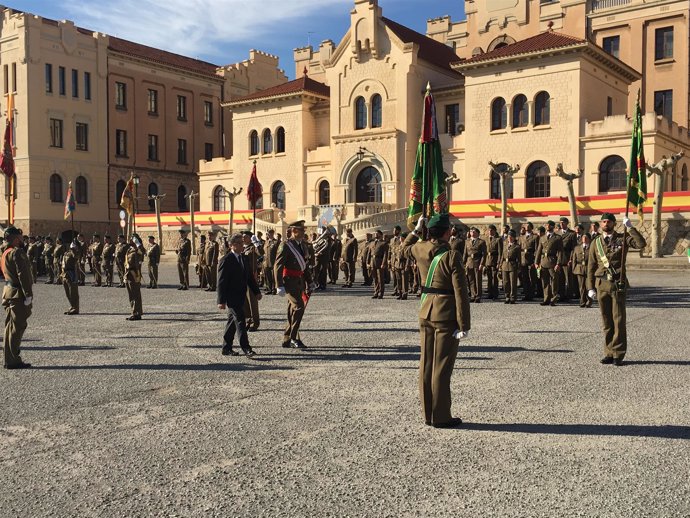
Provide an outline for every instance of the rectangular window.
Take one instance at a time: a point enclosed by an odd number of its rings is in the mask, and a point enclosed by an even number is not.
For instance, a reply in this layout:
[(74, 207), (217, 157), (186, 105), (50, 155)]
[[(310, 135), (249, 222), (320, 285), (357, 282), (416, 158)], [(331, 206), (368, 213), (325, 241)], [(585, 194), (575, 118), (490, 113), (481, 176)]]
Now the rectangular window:
[(178, 158), (177, 163), (187, 165), (187, 141), (184, 139), (178, 139)]
[(607, 116), (612, 116), (613, 114), (613, 101), (612, 97), (607, 97), (607, 108), (606, 110)]
[(148, 160), (153, 161), (158, 161), (158, 135), (148, 134)]
[(124, 130), (116, 130), (115, 155), (121, 157), (127, 157), (127, 132)]
[(151, 115), (158, 115), (158, 91), (154, 89), (148, 89), (148, 113)]
[(211, 143), (205, 143), (204, 153), (206, 162), (207, 161), (211, 161), (213, 158), (213, 144)]
[(4, 86), (3, 91), (4, 89), (4, 94), (8, 94), (9, 92), (9, 69), (8, 65), (4, 65), (3, 68), (3, 74)]
[(16, 63), (12, 63), (12, 92), (16, 92), (17, 90), (17, 68)]
[(673, 120), (673, 90), (665, 90), (663, 91), (656, 91), (654, 94), (654, 109), (656, 114), (664, 117), (669, 121)]
[(78, 98), (79, 96), (79, 75), (78, 70), (74, 69), (72, 69), (72, 97), (74, 98)]
[(65, 67), (60, 66), (58, 70), (59, 90), (59, 95), (66, 95), (66, 71)]
[(87, 151), (88, 149), (88, 124), (76, 122), (76, 150)]
[(620, 57), (620, 36), (612, 36), (610, 37), (605, 37), (603, 40), (603, 48), (606, 52), (615, 57), (618, 58)]
[(673, 57), (673, 27), (657, 28), (655, 34), (655, 60), (669, 59)]
[(126, 84), (122, 82), (115, 82), (115, 105), (117, 109), (126, 110), (127, 106), (126, 91)]
[(84, 72), (84, 98), (87, 100), (91, 100), (91, 76), (90, 72)]
[(460, 113), (459, 104), (451, 104), (446, 106), (446, 133), (453, 136), (458, 134), (458, 126), (460, 117)]
[(63, 121), (60, 119), (56, 119), (50, 118), (50, 136), (51, 142), (49, 146), (57, 148), (63, 148)]
[(45, 71), (46, 93), (52, 93), (53, 91), (53, 83), (52, 68), (52, 64), (45, 64)]
[(187, 121), (186, 108), (186, 96), (177, 95), (177, 116), (178, 120)]
[(211, 102), (209, 101), (204, 101), (204, 121), (206, 125), (212, 125), (213, 123), (213, 106)]

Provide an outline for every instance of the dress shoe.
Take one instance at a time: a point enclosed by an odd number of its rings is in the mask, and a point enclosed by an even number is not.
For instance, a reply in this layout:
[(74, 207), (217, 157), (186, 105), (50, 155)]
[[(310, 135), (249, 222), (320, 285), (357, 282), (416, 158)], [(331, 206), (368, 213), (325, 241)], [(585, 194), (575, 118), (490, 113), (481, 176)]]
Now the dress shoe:
[(514, 304), (517, 302), (515, 300), (511, 300), (510, 303), (510, 304)]
[(623, 366), (624, 364), (624, 362), (622, 358), (615, 358), (613, 361), (613, 365), (616, 366)]
[(585, 305), (586, 308), (591, 308), (593, 303), (592, 300), (589, 300)]
[(385, 297), (383, 295), (379, 295), (378, 298), (378, 299), (382, 299)]
[(291, 340), (290, 345), (291, 348), (300, 349), (306, 349), (306, 345), (300, 340)]
[(556, 306), (557, 304), (556, 305), (556, 300), (554, 300), (550, 302), (550, 306)]
[(284, 348), (291, 348), (291, 340), (286, 340), (288, 341), (284, 341), (281, 346)]
[(539, 304), (542, 306), (546, 306), (550, 305), (550, 302), (544, 301)]
[(370, 298), (375, 299), (379, 298), (378, 297), (378, 295), (374, 295)]
[(176, 289), (179, 291), (184, 289), (184, 287), (182, 286), (180, 286)]
[(239, 353), (235, 351), (230, 347), (223, 347), (222, 352), (221, 352), (223, 356), (239, 356)]
[(462, 420), (459, 418), (451, 418), (448, 422), (442, 423), (433, 423), (432, 427), (439, 428), (454, 428), (459, 426), (462, 424)]
[(506, 299), (508, 300), (505, 300), (504, 304), (510, 304), (510, 300)]
[(253, 349), (249, 348), (250, 349), (243, 350), (244, 355), (251, 358), (252, 357), (256, 355), (255, 351)]
[(586, 304), (580, 304), (579, 307), (581, 308), (585, 308), (586, 306)]
[(189, 288), (184, 286), (180, 288), (182, 291), (187, 291), (188, 289)]
[(32, 364), (23, 362), (15, 365), (5, 365), (4, 368), (8, 370), (28, 369), (32, 367)]
[(136, 321), (141, 320), (141, 316), (137, 315), (133, 315), (131, 316), (126, 318), (126, 320), (131, 321)]
[(403, 294), (402, 296), (401, 294), (400, 300), (406, 300), (408, 299), (408, 295), (407, 294)]
[(609, 356), (603, 357), (600, 361), (601, 364), (613, 364), (614, 362), (614, 358)]
[(79, 313), (79, 311), (75, 309), (71, 309), (63, 313), (66, 315), (78, 315)]
[(254, 332), (258, 331), (258, 326), (250, 326), (252, 327), (248, 327), (247, 331), (250, 332)]

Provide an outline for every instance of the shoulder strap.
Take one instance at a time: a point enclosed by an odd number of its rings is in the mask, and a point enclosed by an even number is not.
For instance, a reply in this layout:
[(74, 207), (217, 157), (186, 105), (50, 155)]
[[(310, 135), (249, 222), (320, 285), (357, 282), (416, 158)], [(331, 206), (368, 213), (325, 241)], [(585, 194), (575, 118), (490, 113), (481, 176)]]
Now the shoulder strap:
[(301, 253), (296, 249), (293, 243), (286, 239), (285, 243), (297, 261), (300, 267), (301, 271), (305, 271), (307, 265), (305, 260)]
[[(425, 285), (426, 288), (430, 288), (432, 283), (435, 272), (441, 260), (449, 251), (445, 248), (440, 248), (436, 253), (432, 261), (426, 278)], [(421, 304), (427, 299), (427, 294), (423, 292), (421, 299)]]
[(603, 239), (597, 239), (595, 240), (596, 244), (596, 247), (599, 258), (601, 262), (606, 269), (610, 269), (610, 264), (608, 259), (605, 253), (604, 248), (602, 243)]

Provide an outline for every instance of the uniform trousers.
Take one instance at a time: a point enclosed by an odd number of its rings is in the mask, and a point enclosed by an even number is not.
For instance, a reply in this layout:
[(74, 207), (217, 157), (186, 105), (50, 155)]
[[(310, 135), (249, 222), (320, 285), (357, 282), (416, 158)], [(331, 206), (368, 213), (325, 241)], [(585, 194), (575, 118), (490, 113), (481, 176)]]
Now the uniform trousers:
[(94, 284), (99, 287), (102, 283), (102, 273), (101, 262), (99, 259), (98, 261), (94, 259), (92, 263), (92, 267), (94, 276)]
[(480, 300), (482, 293), (482, 283), (483, 285), (481, 269), (475, 268), (467, 267), (466, 272), (469, 286), (470, 298), (472, 300)]
[(26, 306), (23, 299), (3, 299), (3, 306), (6, 312), (6, 316), (4, 336), (4, 365), (10, 367), (21, 364), (20, 349), (22, 338), (27, 327), (27, 321), (31, 314), (32, 310), (32, 305)]
[(67, 299), (70, 304), (70, 310), (78, 312), (80, 304), (78, 284), (77, 282), (73, 282), (67, 277), (63, 279), (63, 285)]
[(124, 286), (124, 276), (125, 278), (124, 262), (117, 260), (116, 262), (116, 266), (119, 278), (119, 284), (121, 287)]
[(338, 260), (334, 260), (329, 263), (329, 280), (331, 284), (335, 284), (337, 281), (339, 277), (339, 262)]
[(518, 272), (515, 268), (512, 272), (504, 269), (502, 272), (502, 276), (504, 285), (505, 295), (505, 300), (515, 302), (517, 297)]
[(284, 341), (295, 340), (299, 340), (299, 331), (305, 308), (305, 303), (302, 296), (305, 290), (305, 283), (303, 278), (291, 277), (284, 277), (284, 286), (288, 300), (287, 321), (286, 327), (284, 333)]
[(103, 267), (105, 279), (105, 284), (108, 286), (112, 286), (113, 282), (113, 263), (111, 262), (104, 262), (104, 266)]
[(132, 316), (136, 316), (140, 317), (143, 312), (142, 308), (141, 287), (141, 283), (126, 278), (126, 286), (128, 294), (130, 305), (132, 309)]
[(586, 275), (576, 275), (577, 280), (579, 289), (579, 300), (581, 305), (588, 303), (590, 300), (587, 294), (586, 281)]
[(363, 260), (361, 264), (362, 273), (364, 282), (362, 283), (367, 286), (371, 285), (372, 281), (370, 274), (370, 271), (367, 265)]
[(616, 358), (623, 359), (626, 353), (627, 349), (626, 310), (626, 295), (625, 291), (618, 291), (615, 286), (615, 283), (599, 277), (596, 282), (596, 288), (602, 319), (605, 343), (604, 348), (605, 356)]
[(184, 262), (178, 261), (178, 274), (181, 287), (189, 288), (189, 262)]
[(542, 267), (540, 272), (544, 301), (548, 303), (553, 302), (557, 299), (559, 291), (559, 274), (552, 268), (546, 268)]
[(52, 263), (50, 263), (45, 265), (46, 274), (47, 274), (49, 283), (54, 283), (55, 277), (55, 276), (53, 268)]
[(256, 295), (249, 289), (247, 292), (245, 307), (245, 311), (247, 318), (251, 323), (251, 327), (254, 329), (258, 328), (260, 324), (260, 320), (259, 305)]
[(380, 297), (384, 297), (385, 285), (385, 274), (386, 270), (382, 268), (373, 268), (374, 291), (374, 295)]
[(486, 266), (485, 269), (487, 277), (487, 289), (488, 297), (493, 299), (498, 298), (499, 289), (498, 270), (497, 266)]
[(355, 281), (356, 261), (352, 261), (350, 262), (345, 262), (346, 268), (344, 273), (345, 277), (345, 283), (351, 286)]
[(237, 333), (240, 346), (243, 351), (246, 351), (250, 349), (246, 324), (246, 318), (243, 306), (234, 307), (228, 306), (228, 317), (223, 338), (223, 344), (224, 348), (230, 348), (232, 347), (235, 335)]
[(148, 268), (149, 280), (149, 287), (153, 288), (157, 288), (158, 284), (158, 264), (149, 262)]
[(264, 272), (265, 286), (268, 293), (275, 293), (276, 289), (275, 288), (275, 283), (274, 270), (273, 266), (264, 266)]
[(210, 290), (215, 291), (217, 287), (217, 265), (208, 265), (204, 267), (205, 269), (205, 275), (208, 287)]
[(426, 423), (440, 424), (449, 422), (451, 418), (451, 397), (450, 382), (458, 350), (459, 341), (452, 336), (457, 328), (457, 321), (439, 322), (433, 322), (420, 318), (421, 352), (419, 378), (419, 387), (423, 416)]

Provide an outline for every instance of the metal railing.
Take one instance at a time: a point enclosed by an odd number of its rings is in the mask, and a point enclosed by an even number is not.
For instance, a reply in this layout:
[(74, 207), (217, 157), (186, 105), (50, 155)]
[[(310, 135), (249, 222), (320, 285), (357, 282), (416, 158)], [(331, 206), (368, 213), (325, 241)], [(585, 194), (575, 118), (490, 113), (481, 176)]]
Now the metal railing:
[(592, 0), (592, 11), (599, 11), (607, 9), (622, 7), (631, 4), (633, 0)]

